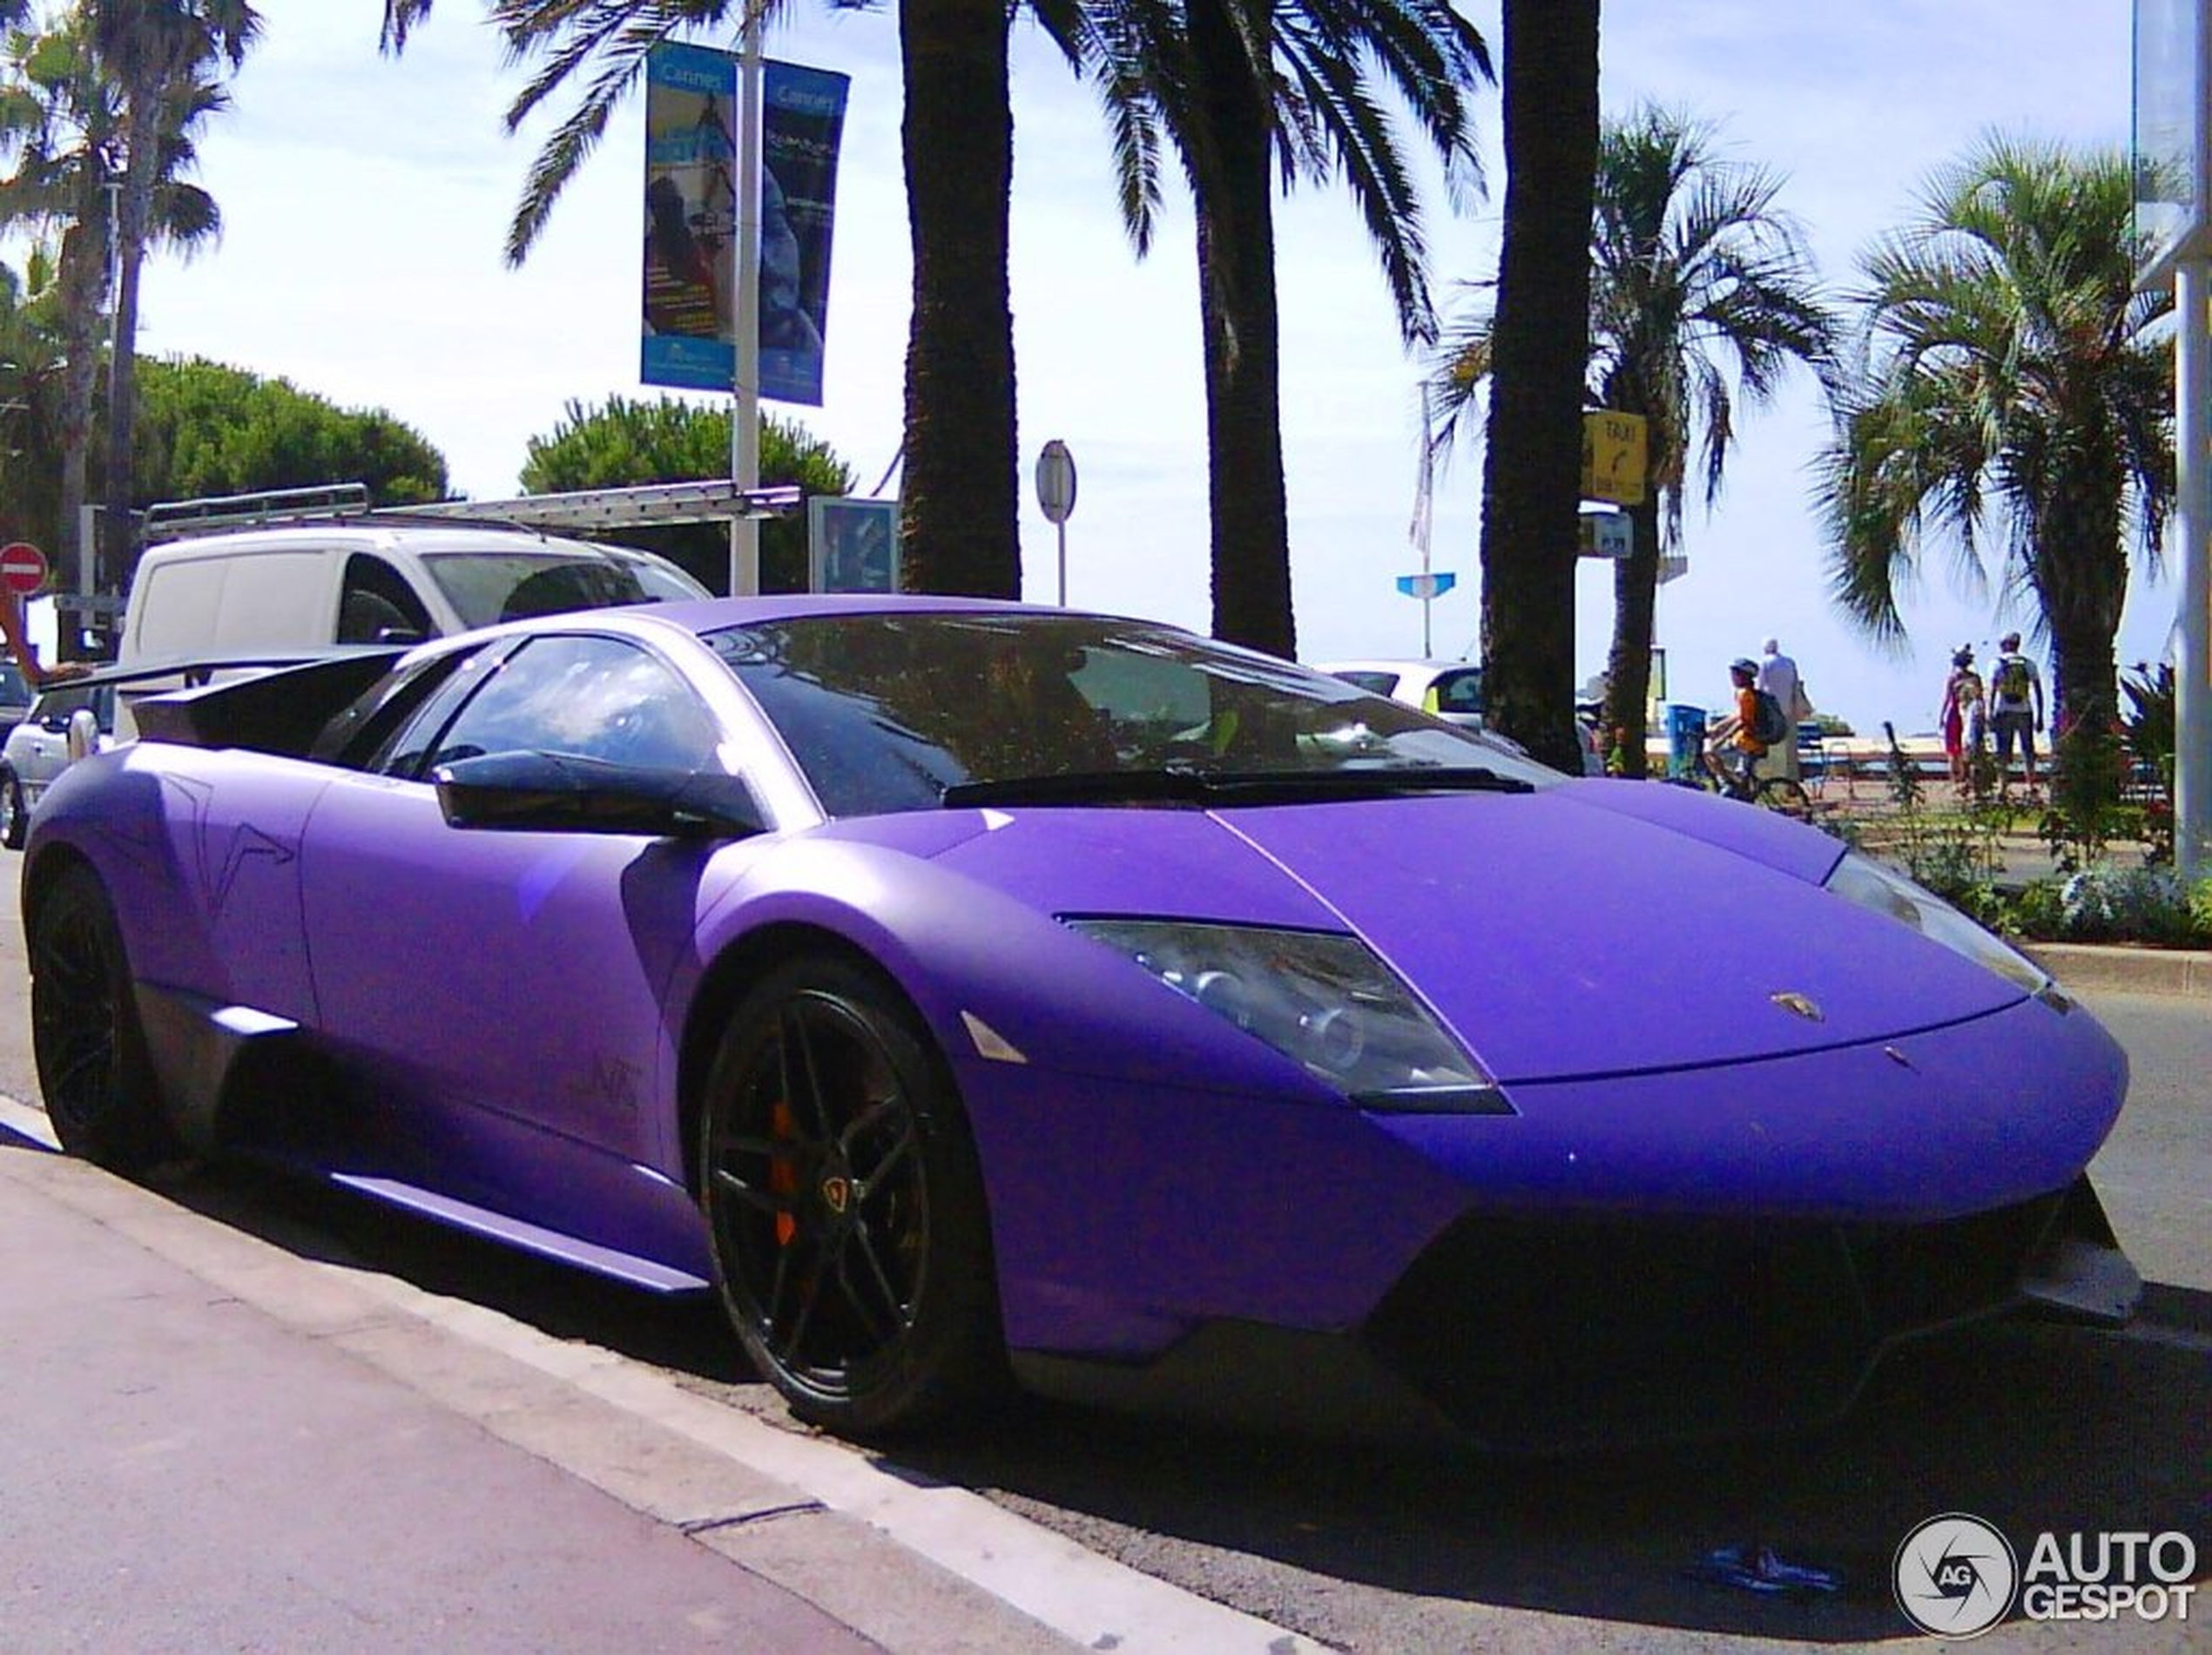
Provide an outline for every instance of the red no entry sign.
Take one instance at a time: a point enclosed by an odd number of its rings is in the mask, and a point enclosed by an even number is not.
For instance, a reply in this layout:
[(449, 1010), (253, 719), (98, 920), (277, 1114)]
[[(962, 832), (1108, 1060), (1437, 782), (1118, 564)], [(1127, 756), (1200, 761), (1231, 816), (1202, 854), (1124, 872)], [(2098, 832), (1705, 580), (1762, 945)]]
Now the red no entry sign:
[(43, 552), (36, 546), (25, 542), (17, 542), (0, 548), (0, 581), (13, 593), (28, 596), (37, 592), (44, 586), (48, 575), (48, 563)]

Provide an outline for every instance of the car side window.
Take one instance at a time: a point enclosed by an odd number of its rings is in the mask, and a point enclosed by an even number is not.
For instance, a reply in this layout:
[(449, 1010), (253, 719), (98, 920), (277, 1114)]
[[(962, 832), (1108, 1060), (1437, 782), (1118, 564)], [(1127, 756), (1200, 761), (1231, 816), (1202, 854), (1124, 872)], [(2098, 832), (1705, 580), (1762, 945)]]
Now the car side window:
[(1431, 685), (1429, 694), (1434, 700), (1433, 711), (1480, 716), (1485, 711), (1482, 670), (1479, 667), (1468, 667), (1440, 673)]
[(1347, 670), (1336, 672), (1334, 676), (1369, 693), (1386, 698), (1393, 694), (1396, 687), (1399, 675), (1393, 672), (1364, 670)]
[(421, 599), (398, 571), (384, 560), (371, 554), (355, 553), (347, 559), (335, 641), (341, 645), (421, 640), (434, 636), (436, 630)]
[(694, 771), (713, 766), (717, 727), (688, 685), (648, 651), (627, 640), (584, 634), (531, 638), (482, 676), (472, 673), (458, 711), (446, 719), (447, 695), (433, 696), (395, 751), (390, 773), (421, 774), (439, 764), (501, 752), (542, 751), (577, 755), (641, 768)]

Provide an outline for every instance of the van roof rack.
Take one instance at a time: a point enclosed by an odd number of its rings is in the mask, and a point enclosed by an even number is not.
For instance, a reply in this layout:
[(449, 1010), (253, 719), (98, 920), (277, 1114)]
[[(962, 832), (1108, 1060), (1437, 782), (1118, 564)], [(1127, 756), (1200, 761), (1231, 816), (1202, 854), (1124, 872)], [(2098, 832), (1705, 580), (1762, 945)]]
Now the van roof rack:
[(799, 508), (804, 494), (796, 484), (742, 490), (726, 479), (707, 479), (552, 493), (490, 501), (453, 500), (398, 507), (374, 507), (366, 483), (358, 482), (162, 503), (149, 507), (143, 518), (147, 544), (246, 527), (270, 527), (298, 523), (392, 519), (462, 522), (575, 532), (672, 524), (781, 517)]

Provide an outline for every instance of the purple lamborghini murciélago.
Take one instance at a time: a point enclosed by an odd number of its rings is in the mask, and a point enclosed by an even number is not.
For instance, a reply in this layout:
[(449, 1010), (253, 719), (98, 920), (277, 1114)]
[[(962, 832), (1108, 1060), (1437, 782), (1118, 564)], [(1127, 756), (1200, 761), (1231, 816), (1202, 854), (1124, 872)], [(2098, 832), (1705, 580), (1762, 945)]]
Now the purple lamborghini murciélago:
[(409, 648), (357, 652), (138, 703), (139, 741), (73, 766), (37, 809), (23, 869), (37, 1056), (49, 1111), (69, 1149), (126, 1170), (182, 1152), (268, 1156), (398, 1205), (660, 1291), (716, 1290), (753, 1361), (804, 1418), (861, 1435), (914, 1426), (1002, 1385), (1285, 1425), (1431, 1433), (1516, 1451), (1791, 1425), (1834, 1416), (1892, 1342), (2024, 1306), (2118, 1321), (2141, 1293), (2083, 1172), (2121, 1106), (2126, 1060), (2102, 1029), (2022, 957), (1901, 877), (1804, 825), (1676, 787), (1567, 777), (1344, 682), (1150, 622), (954, 599), (806, 598), (652, 606), (536, 619)]

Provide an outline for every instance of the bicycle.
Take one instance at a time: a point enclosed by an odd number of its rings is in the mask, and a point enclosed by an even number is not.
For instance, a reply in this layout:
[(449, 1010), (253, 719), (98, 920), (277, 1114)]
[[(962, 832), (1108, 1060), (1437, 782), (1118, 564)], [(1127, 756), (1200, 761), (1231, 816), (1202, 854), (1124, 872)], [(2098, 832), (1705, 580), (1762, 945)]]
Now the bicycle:
[(1697, 788), (1760, 807), (1810, 821), (1814, 812), (1813, 801), (1800, 780), (1781, 774), (1759, 775), (1748, 783), (1734, 767), (1716, 763), (1710, 746), (1698, 746), (1689, 774), (1666, 779), (1674, 784)]

